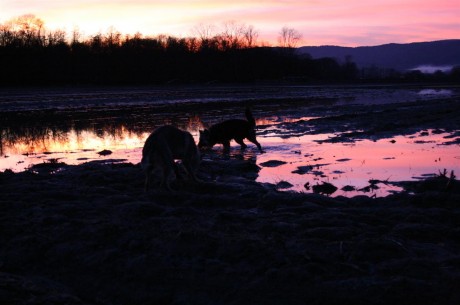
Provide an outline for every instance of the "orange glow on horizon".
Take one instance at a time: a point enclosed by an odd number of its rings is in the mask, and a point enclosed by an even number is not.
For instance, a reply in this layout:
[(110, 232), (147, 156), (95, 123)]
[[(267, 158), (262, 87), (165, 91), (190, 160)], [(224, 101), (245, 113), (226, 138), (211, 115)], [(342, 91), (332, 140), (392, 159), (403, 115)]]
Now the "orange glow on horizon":
[(273, 45), (277, 45), (277, 38), (282, 27), (287, 26), (295, 29), (303, 35), (302, 45), (336, 45), (351, 46), (374, 45), (388, 43), (401, 43), (460, 38), (460, 3), (456, 0), (441, 0), (436, 2), (425, 0), (350, 1), (338, 0), (311, 0), (307, 1), (295, 0), (287, 1), (261, 0), (248, 2), (239, 0), (229, 2), (221, 0), (209, 1), (185, 0), (174, 1), (120, 0), (116, 1), (102, 0), (80, 0), (58, 1), (46, 0), (38, 2), (31, 0), (2, 0), (0, 12), (0, 24), (20, 15), (33, 14), (45, 21), (45, 26), (50, 29), (63, 29), (70, 33), (77, 27), (85, 35), (92, 35), (106, 32), (111, 26), (124, 34), (132, 34), (139, 32), (146, 36), (154, 36), (160, 34), (172, 35), (178, 37), (194, 36), (193, 28), (199, 24), (207, 24), (219, 27), (225, 22), (231, 20), (248, 25), (252, 25), (259, 33), (259, 42), (268, 42)]

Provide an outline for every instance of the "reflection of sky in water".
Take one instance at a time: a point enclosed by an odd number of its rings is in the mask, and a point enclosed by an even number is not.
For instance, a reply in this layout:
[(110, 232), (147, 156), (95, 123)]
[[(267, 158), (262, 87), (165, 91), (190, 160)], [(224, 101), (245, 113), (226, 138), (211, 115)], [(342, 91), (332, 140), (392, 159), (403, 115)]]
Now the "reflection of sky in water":
[(419, 95), (424, 96), (448, 96), (453, 95), (453, 90), (447, 89), (423, 89), (418, 92)]
[[(1, 134), (0, 159), (0, 171), (7, 169), (21, 171), (33, 164), (54, 160), (75, 164), (95, 160), (119, 159), (136, 164), (140, 162), (142, 148), (150, 130), (163, 124), (173, 124), (189, 130), (198, 142), (198, 128), (203, 128), (203, 121), (209, 124), (233, 117), (244, 117), (243, 112), (231, 105), (233, 101), (270, 100), (269, 106), (255, 114), (258, 126), (259, 140), (267, 153), (260, 155), (252, 143), (248, 143), (249, 147), (243, 154), (244, 158), (257, 158), (257, 164), (272, 160), (280, 160), (288, 163), (277, 167), (262, 167), (258, 181), (273, 183), (286, 181), (295, 186), (286, 190), (305, 191), (304, 183), (314, 184), (328, 182), (340, 188), (346, 185), (362, 188), (368, 186), (370, 179), (395, 181), (407, 180), (444, 169), (460, 172), (460, 160), (459, 145), (438, 145), (453, 139), (444, 139), (442, 134), (418, 134), (413, 137), (394, 136), (395, 144), (388, 139), (374, 142), (367, 140), (350, 143), (318, 143), (318, 141), (337, 136), (324, 134), (308, 135), (311, 129), (308, 123), (312, 116), (322, 116), (329, 112), (328, 105), (390, 104), (409, 101), (421, 102), (439, 98), (460, 96), (459, 87), (437, 88), (380, 86), (375, 89), (371, 86), (292, 86), (228, 87), (201, 88), (189, 87), (169, 89), (135, 88), (131, 90), (110, 88), (86, 90), (79, 88), (72, 90), (18, 90), (2, 91), (0, 98), (0, 111), (60, 109), (67, 111), (103, 106), (110, 110), (118, 110), (135, 105), (139, 111), (120, 113), (115, 111), (108, 116), (97, 113), (96, 117), (91, 116), (90, 125), (94, 125), (91, 131), (77, 120), (66, 125), (68, 132), (49, 126), (41, 126), (47, 119), (39, 120), (40, 128), (18, 125), (21, 130), (19, 140), (6, 134)], [(195, 113), (193, 109), (187, 113), (178, 113), (172, 105), (176, 103), (203, 103), (207, 101), (221, 101), (221, 106), (211, 110), (202, 117)], [(380, 190), (363, 194), (383, 196), (393, 189), (390, 185), (379, 183)], [(146, 106), (150, 104), (168, 108), (170, 112), (161, 111), (157, 114)], [(297, 108), (284, 101), (291, 100), (306, 100)], [(240, 156), (239, 146), (232, 142), (232, 155)], [(113, 151), (112, 155), (100, 156), (96, 153), (105, 149)], [(124, 125), (132, 128), (119, 127), (119, 115)], [(306, 170), (301, 174), (292, 172), (299, 168)], [(213, 152), (221, 152), (221, 147), (216, 145)], [(352, 196), (363, 192), (352, 192), (344, 195)], [(71, 123), (78, 127), (78, 132), (71, 128)], [(343, 191), (338, 190), (334, 195), (343, 195)], [(108, 124), (110, 131), (103, 131)], [(5, 133), (16, 132), (5, 129)]]
[[(445, 168), (460, 173), (460, 156), (458, 145), (439, 145), (446, 141), (445, 134), (435, 134), (430, 131), (410, 137), (397, 136), (392, 139), (385, 139), (374, 142), (369, 140), (359, 141), (352, 143), (320, 143), (316, 141), (327, 139), (330, 135), (306, 135), (299, 137), (282, 138), (270, 133), (258, 137), (266, 153), (261, 155), (256, 152), (255, 146), (251, 143), (244, 155), (257, 157), (257, 164), (272, 160), (286, 161), (286, 164), (275, 167), (262, 167), (258, 177), (259, 182), (277, 183), (283, 181), (290, 182), (294, 186), (285, 190), (308, 192), (304, 187), (305, 182), (313, 185), (324, 182), (332, 183), (340, 189), (334, 195), (352, 196), (360, 194), (383, 196), (398, 188), (382, 183), (377, 184), (380, 189), (365, 193), (361, 192), (345, 192), (340, 190), (343, 186), (350, 185), (358, 189), (368, 186), (370, 179), (394, 181), (409, 180), (426, 174), (437, 173)], [(21, 171), (34, 164), (54, 159), (70, 164), (77, 164), (93, 160), (119, 159), (136, 164), (141, 160), (141, 150), (148, 133), (135, 134), (122, 128), (114, 134), (102, 133), (97, 135), (93, 132), (85, 131), (77, 134), (72, 130), (67, 135), (58, 137), (45, 137), (35, 141), (19, 142), (11, 146), (3, 146), (3, 155), (0, 160), (0, 170), (10, 169)], [(96, 153), (104, 149), (112, 150), (113, 154), (106, 156), (100, 156)], [(196, 125), (190, 129), (197, 142), (198, 133)], [(232, 150), (238, 154), (239, 146), (232, 141)], [(268, 126), (278, 119), (272, 118), (265, 120)], [(221, 151), (221, 145), (215, 145), (214, 151)], [(299, 168), (306, 170), (300, 173), (291, 173)], [(271, 129), (276, 128), (272, 124)]]
[[(359, 141), (352, 143), (320, 143), (314, 142), (321, 139), (317, 136), (306, 136), (279, 140), (270, 138), (270, 142), (263, 143), (270, 153), (258, 157), (258, 164), (271, 160), (280, 160), (288, 163), (277, 167), (262, 167), (258, 181), (262, 182), (277, 183), (281, 181), (286, 181), (294, 185), (291, 189), (298, 191), (305, 191), (304, 184), (308, 182), (311, 186), (325, 182), (331, 183), (340, 188), (334, 195), (353, 195), (362, 194), (382, 196), (393, 190), (399, 189), (383, 183), (378, 184), (379, 189), (369, 193), (357, 192), (346, 193), (340, 189), (348, 184), (359, 190), (370, 185), (369, 180), (393, 181), (412, 180), (427, 174), (437, 173), (445, 168), (460, 173), (460, 153), (457, 145), (438, 145), (445, 141), (442, 134), (431, 134), (420, 137), (420, 134), (410, 137), (397, 136), (392, 139), (385, 139), (374, 142), (369, 140)], [(305, 173), (299, 174), (291, 173), (299, 168), (307, 169)]]

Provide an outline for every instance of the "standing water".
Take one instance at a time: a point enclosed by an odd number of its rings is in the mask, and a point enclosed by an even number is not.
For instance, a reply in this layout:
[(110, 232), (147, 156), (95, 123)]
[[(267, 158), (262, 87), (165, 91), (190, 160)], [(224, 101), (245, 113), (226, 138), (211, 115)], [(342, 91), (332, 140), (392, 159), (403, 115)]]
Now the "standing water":
[[(393, 134), (387, 137), (359, 137), (350, 141), (330, 141), (356, 121), (367, 119), (368, 115), (392, 110), (393, 103), (402, 109), (408, 108), (406, 101), (416, 101), (415, 106), (441, 97), (458, 102), (457, 89), (423, 89), (399, 90), (386, 87), (376, 90), (361, 88), (349, 89), (339, 88), (305, 87), (252, 89), (246, 88), (223, 88), (209, 92), (205, 90), (185, 90), (179, 93), (165, 90), (153, 91), (135, 91), (97, 92), (93, 94), (45, 94), (5, 95), (0, 102), (0, 109), (4, 114), (20, 116), (27, 112), (32, 116), (19, 124), (4, 124), (0, 131), (0, 170), (23, 171), (35, 164), (46, 162), (63, 162), (67, 164), (79, 164), (90, 161), (139, 163), (144, 142), (154, 128), (163, 124), (173, 124), (191, 132), (197, 142), (199, 130), (213, 123), (230, 118), (244, 118), (244, 103), (252, 104), (258, 127), (258, 139), (266, 152), (260, 155), (252, 142), (246, 151), (240, 152), (238, 144), (232, 143), (231, 155), (253, 160), (261, 167), (257, 182), (275, 184), (279, 190), (302, 192), (312, 192), (313, 186), (329, 183), (339, 188), (333, 195), (354, 196), (360, 194), (372, 196), (385, 196), (401, 189), (390, 182), (420, 179), (446, 170), (460, 173), (460, 151), (456, 131), (421, 127), (403, 135)], [(313, 118), (327, 118), (327, 125), (314, 125)], [(49, 118), (56, 114), (63, 122), (57, 124)], [(221, 154), (222, 147), (215, 145), (212, 154)], [(183, 105), (200, 105), (182, 110)], [(375, 105), (387, 105), (386, 110), (381, 110)], [(111, 151), (108, 155), (98, 153), (104, 150)], [(286, 123), (295, 128), (286, 129)]]

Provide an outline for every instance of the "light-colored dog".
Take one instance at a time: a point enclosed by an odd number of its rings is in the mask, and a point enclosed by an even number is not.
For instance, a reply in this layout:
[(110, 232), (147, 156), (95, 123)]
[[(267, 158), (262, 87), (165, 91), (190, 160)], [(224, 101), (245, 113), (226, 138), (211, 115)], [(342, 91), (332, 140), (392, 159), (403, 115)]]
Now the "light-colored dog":
[(200, 153), (191, 134), (172, 126), (167, 125), (158, 128), (148, 137), (143, 147), (141, 165), (146, 174), (145, 189), (147, 191), (151, 183), (151, 176), (160, 177), (160, 187), (164, 187), (171, 191), (170, 183), (178, 173), (178, 167), (174, 161), (180, 159), (187, 172), (193, 181), (198, 181), (196, 175), (200, 162)]

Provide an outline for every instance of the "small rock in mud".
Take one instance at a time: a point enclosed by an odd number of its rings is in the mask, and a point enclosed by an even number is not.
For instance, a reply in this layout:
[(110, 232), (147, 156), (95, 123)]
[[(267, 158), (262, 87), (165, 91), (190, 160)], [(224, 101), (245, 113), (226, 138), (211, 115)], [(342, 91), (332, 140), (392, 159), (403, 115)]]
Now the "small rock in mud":
[(281, 181), (276, 184), (276, 188), (280, 189), (284, 189), (291, 188), (293, 185), (290, 183), (286, 181)]
[(380, 188), (378, 185), (374, 184), (371, 183), (371, 184), (367, 186), (360, 189), (359, 190), (359, 191), (364, 192), (371, 192), (372, 190), (376, 190)]
[(326, 177), (323, 171), (321, 171), (315, 170), (317, 171), (312, 171), (311, 173), (316, 176)]
[(106, 156), (112, 154), (112, 151), (104, 149), (104, 150), (97, 152), (97, 154), (99, 154), (101, 156)]
[(429, 132), (427, 131), (422, 131), (420, 134), (420, 136), (429, 136)]
[(58, 162), (57, 160), (55, 161), (50, 161), (37, 164), (34, 165), (29, 168), (29, 171), (32, 172), (41, 174), (45, 173), (47, 174), (52, 172), (62, 167), (66, 166), (66, 164), (62, 162)]
[(343, 187), (342, 186), (341, 190), (347, 192), (351, 191), (355, 191), (356, 189), (355, 187), (350, 185), (347, 185)]
[(329, 195), (333, 194), (337, 189), (337, 187), (330, 183), (326, 182), (322, 182), (322, 184), (318, 184), (313, 186), (313, 192), (315, 193)]
[(298, 169), (291, 172), (293, 173), (303, 175), (307, 173), (313, 169), (313, 167), (309, 165), (307, 166), (300, 166), (296, 168)]
[(260, 164), (261, 166), (266, 167), (277, 167), (285, 164), (288, 162), (277, 160), (271, 160), (261, 163)]
[(432, 129), (432, 134), (441, 134), (445, 132), (447, 132), (443, 129), (434, 129), (433, 131)]

